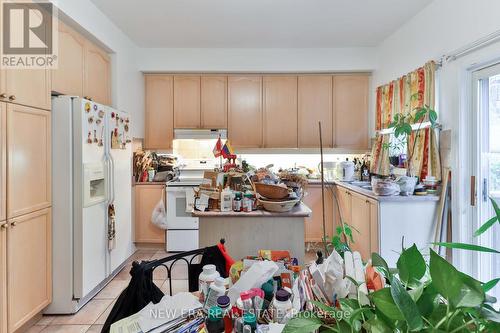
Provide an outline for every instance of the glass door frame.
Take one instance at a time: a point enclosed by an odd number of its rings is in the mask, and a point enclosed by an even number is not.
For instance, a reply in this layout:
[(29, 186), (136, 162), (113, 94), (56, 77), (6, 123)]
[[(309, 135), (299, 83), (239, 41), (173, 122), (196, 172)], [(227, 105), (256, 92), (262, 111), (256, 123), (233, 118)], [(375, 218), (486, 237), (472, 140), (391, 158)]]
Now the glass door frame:
[[(472, 103), (470, 111), (471, 137), (470, 165), (471, 169), (471, 175), (475, 176), (475, 192), (471, 194), (474, 198), (475, 205), (471, 204), (472, 216), (472, 224), (473, 230), (476, 230), (490, 218), (493, 216), (490, 201), (488, 197), (489, 191), (489, 165), (488, 160), (490, 135), (488, 123), (489, 101), (489, 79), (491, 76), (500, 75), (500, 64), (495, 64), (490, 66), (479, 69), (472, 72)], [(476, 252), (472, 252), (472, 272), (478, 279), (484, 282), (490, 279), (489, 274), (494, 265), (494, 255)], [(480, 236), (472, 238), (473, 243), (479, 245), (494, 248), (494, 232), (487, 232)]]

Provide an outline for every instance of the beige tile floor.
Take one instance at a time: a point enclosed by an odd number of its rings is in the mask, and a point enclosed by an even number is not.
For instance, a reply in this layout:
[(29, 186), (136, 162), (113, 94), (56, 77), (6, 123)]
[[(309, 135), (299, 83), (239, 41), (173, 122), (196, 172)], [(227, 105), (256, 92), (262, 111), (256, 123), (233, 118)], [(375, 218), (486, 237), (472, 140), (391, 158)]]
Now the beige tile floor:
[[(113, 280), (76, 314), (72, 315), (53, 315), (43, 316), (33, 325), (23, 330), (23, 332), (32, 333), (99, 333), (113, 306), (117, 298), (125, 287), (128, 285), (130, 278), (129, 272), (131, 267), (131, 263), (135, 260), (148, 260), (161, 258), (168, 255), (164, 250), (152, 249), (147, 249), (139, 249), (129, 260), (127, 264)], [(172, 289), (174, 294), (180, 292), (188, 290), (187, 271), (187, 265), (181, 262), (177, 262), (172, 271)], [(168, 293), (169, 284), (165, 270), (160, 267), (154, 271), (154, 282), (164, 293)], [(306, 262), (312, 260), (316, 257), (313, 252), (308, 252), (306, 255)]]

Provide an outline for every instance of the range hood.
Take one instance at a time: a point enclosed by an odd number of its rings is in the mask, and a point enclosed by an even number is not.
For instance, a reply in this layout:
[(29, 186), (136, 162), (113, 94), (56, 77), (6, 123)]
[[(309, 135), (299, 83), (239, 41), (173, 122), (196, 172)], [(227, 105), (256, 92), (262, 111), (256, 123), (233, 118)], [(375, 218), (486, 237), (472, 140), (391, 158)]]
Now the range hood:
[(224, 140), (227, 139), (227, 129), (174, 129), (174, 139), (218, 139), (219, 137)]

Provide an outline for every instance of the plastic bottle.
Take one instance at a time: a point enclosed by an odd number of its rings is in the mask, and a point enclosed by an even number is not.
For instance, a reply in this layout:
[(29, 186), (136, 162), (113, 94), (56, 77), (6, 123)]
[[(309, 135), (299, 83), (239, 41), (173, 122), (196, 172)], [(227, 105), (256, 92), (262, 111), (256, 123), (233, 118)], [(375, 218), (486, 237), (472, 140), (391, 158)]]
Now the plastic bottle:
[(250, 193), (245, 193), (244, 196), (243, 200), (242, 209), (245, 212), (251, 212), (253, 209), (253, 203), (252, 194)]
[(233, 201), (233, 211), (237, 212), (241, 212), (242, 208), (242, 197), (241, 192), (235, 192), (235, 197)]
[(225, 295), (226, 291), (225, 284), (224, 286), (225, 281), (224, 278), (220, 277), (215, 277), (214, 282), (209, 285), (207, 294), (206, 294), (204, 307), (207, 309), (217, 305), (217, 300), (219, 296), (221, 296)]
[(272, 303), (273, 311), (273, 318), (274, 322), (281, 323), (287, 314), (292, 308), (292, 303), (290, 299), (290, 295), (285, 289), (281, 289), (276, 292), (275, 298)]
[(255, 332), (255, 331), (257, 327), (257, 323), (256, 316), (252, 313), (246, 313), (243, 315), (244, 327), (247, 326), (248, 326), (251, 328), (251, 332)]
[(222, 295), (217, 298), (217, 306), (222, 309), (223, 313), (224, 325), (225, 329), (225, 333), (231, 333), (233, 329), (233, 324), (231, 314), (230, 299), (227, 295)]
[(222, 310), (218, 306), (214, 306), (209, 309), (207, 318), (205, 322), (207, 331), (209, 333), (223, 333), (225, 329), (224, 325), (223, 314)]
[(232, 191), (227, 187), (221, 192), (220, 207), (221, 212), (228, 212), (232, 210)]
[(274, 287), (271, 283), (267, 282), (261, 286), (261, 288), (264, 292), (264, 296), (263, 309), (264, 310), (268, 309), (270, 304), (273, 300), (274, 296)]
[(220, 275), (216, 270), (216, 269), (215, 265), (205, 265), (202, 272), (199, 276), (199, 291), (201, 292), (201, 296), (202, 300), (204, 300), (208, 293), (208, 289), (210, 285), (214, 282), (215, 278), (220, 277)]
[(240, 296), (242, 303), (244, 312), (252, 311), (253, 309), (252, 292), (250, 291), (245, 291), (240, 294)]

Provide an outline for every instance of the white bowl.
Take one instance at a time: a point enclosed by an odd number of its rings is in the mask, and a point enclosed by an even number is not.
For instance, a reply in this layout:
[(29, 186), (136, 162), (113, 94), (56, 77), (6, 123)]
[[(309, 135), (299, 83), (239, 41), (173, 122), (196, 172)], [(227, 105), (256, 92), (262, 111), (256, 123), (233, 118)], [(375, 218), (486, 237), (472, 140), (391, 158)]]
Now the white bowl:
[(259, 200), (259, 201), (263, 206), (265, 210), (272, 212), (277, 212), (281, 213), (283, 212), (287, 212), (293, 209), (293, 207), (301, 200), (297, 198), (297, 199), (290, 200), (284, 201), (268, 201), (260, 199)]

